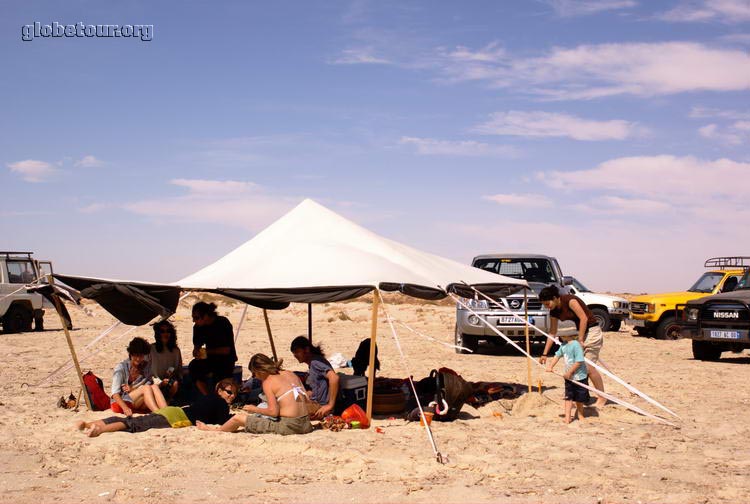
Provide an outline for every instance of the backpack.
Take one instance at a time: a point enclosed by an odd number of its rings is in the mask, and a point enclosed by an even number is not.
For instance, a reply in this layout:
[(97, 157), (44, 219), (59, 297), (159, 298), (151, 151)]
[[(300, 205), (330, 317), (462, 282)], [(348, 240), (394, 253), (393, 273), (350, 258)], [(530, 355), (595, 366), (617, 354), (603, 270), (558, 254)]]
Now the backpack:
[(90, 404), (93, 411), (101, 411), (110, 409), (111, 405), (110, 398), (106, 393), (103, 386), (103, 381), (90, 371), (88, 371), (83, 376), (83, 381), (86, 387), (86, 391), (88, 395)]

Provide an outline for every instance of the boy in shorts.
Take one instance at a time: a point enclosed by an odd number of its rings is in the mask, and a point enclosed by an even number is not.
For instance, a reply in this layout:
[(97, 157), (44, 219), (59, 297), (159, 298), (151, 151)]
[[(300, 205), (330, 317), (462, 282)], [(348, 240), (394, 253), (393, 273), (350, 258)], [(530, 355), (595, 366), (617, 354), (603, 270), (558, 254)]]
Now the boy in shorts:
[(562, 356), (565, 361), (565, 370), (564, 374), (565, 382), (564, 422), (568, 425), (573, 419), (573, 407), (574, 403), (579, 421), (585, 418), (583, 404), (590, 400), (589, 391), (585, 388), (580, 386), (579, 382), (588, 386), (588, 377), (583, 348), (574, 335), (560, 336), (561, 344), (554, 357), (549, 363), (546, 370), (550, 373)]

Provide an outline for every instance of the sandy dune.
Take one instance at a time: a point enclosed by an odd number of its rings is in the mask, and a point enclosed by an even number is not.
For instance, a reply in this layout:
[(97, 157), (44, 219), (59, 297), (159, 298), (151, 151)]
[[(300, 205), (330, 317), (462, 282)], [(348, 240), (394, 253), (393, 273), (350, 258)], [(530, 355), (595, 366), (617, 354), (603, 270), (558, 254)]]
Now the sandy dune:
[[(633, 337), (628, 330), (606, 334), (602, 356), (618, 374), (682, 415), (679, 429), (666, 426), (611, 405), (585, 423), (561, 424), (562, 380), (534, 369), (534, 378), (541, 376), (547, 389), (543, 396), (536, 393), (513, 401), (496, 402), (478, 410), (465, 406), (461, 419), (452, 423), (432, 423), (439, 450), (450, 460), (444, 465), (436, 464), (423, 427), (397, 419), (378, 419), (373, 423), (383, 431), (316, 432), (299, 438), (199, 432), (195, 429), (156, 430), (137, 435), (118, 433), (90, 439), (72, 429), (74, 420), (107, 417), (107, 412), (68, 411), (56, 408), (57, 398), (79, 388), (72, 372), (42, 387), (21, 387), (24, 382), (35, 384), (68, 358), (68, 351), (59, 323), (48, 315), (46, 332), (0, 336), (0, 351), (4, 359), (0, 383), (0, 461), (0, 502), (226, 502), (231, 501), (292, 502), (739, 502), (750, 496), (749, 406), (750, 359), (745, 355), (726, 355), (721, 363), (694, 362), (688, 341), (662, 341)], [(489, 348), (495, 355), (456, 355), (453, 350), (400, 330), (400, 338), (408, 360), (408, 371), (400, 360), (388, 327), (381, 318), (379, 337), (383, 377), (426, 376), (433, 367), (449, 366), (470, 380), (526, 382), (526, 361), (512, 352)], [(352, 354), (359, 340), (369, 335), (369, 306), (366, 301), (314, 306), (315, 337), (329, 353)], [(442, 342), (453, 343), (454, 308), (443, 304), (388, 304), (390, 314)], [(306, 332), (306, 306), (294, 306), (286, 311), (270, 313), (278, 350), (290, 369), (302, 369), (287, 350), (292, 337)], [(112, 365), (125, 357), (125, 345), (134, 334), (151, 339), (150, 326), (119, 339), (123, 327), (97, 347), (101, 352), (84, 363), (109, 384)], [(254, 352), (270, 352), (260, 309), (249, 309), (237, 346), (243, 366)], [(73, 339), (80, 350), (114, 320), (98, 307), (91, 305), (92, 318), (75, 309)], [(175, 319), (183, 353), (189, 355), (191, 332), (188, 307), (182, 305)], [(219, 306), (236, 326), (241, 313), (239, 304)], [(649, 406), (608, 381), (611, 391), (643, 407)], [(294, 463), (295, 470), (283, 469), (282, 460)]]

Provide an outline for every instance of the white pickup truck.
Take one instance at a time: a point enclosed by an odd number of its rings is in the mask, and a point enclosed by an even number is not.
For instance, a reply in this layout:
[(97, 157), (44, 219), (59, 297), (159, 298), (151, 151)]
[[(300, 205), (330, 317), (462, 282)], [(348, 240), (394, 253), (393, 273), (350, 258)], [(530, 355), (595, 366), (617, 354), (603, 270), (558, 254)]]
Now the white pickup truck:
[(5, 333), (13, 333), (31, 331), (33, 321), (35, 330), (39, 331), (43, 330), (43, 324), (44, 306), (49, 304), (42, 295), (34, 293), (28, 293), (23, 287), (52, 272), (52, 264), (48, 261), (38, 261), (32, 258), (32, 252), (0, 251), (0, 322)]
[(624, 298), (607, 294), (595, 293), (587, 288), (575, 278), (566, 276), (565, 280), (569, 293), (578, 296), (589, 307), (600, 326), (604, 330), (615, 331), (619, 331), (623, 320), (629, 316), (629, 301)]

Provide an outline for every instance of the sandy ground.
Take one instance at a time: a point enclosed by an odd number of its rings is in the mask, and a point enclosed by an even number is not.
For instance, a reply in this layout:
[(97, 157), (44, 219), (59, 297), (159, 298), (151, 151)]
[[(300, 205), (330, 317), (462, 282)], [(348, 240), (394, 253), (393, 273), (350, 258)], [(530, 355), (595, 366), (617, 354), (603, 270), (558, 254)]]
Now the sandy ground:
[[(108, 417), (106, 412), (69, 411), (55, 407), (58, 398), (80, 388), (72, 372), (52, 383), (28, 388), (21, 383), (38, 383), (69, 356), (60, 324), (48, 315), (46, 332), (0, 336), (0, 350), (3, 360), (0, 389), (0, 502), (290, 502), (675, 502), (741, 502), (750, 495), (749, 406), (750, 358), (727, 353), (720, 363), (693, 361), (689, 341), (660, 341), (632, 336), (628, 329), (606, 334), (602, 355), (616, 373), (675, 410), (682, 418), (678, 428), (669, 427), (610, 404), (585, 423), (561, 424), (562, 380), (534, 369), (534, 382), (541, 375), (547, 390), (512, 401), (495, 402), (477, 410), (466, 405), (459, 421), (432, 425), (439, 450), (449, 458), (445, 466), (436, 463), (424, 427), (398, 419), (377, 419), (373, 425), (383, 430), (320, 432), (294, 437), (203, 432), (193, 428), (150, 431), (142, 434), (114, 433), (91, 440), (72, 428), (74, 420)], [(383, 377), (426, 376), (433, 367), (449, 366), (471, 380), (526, 382), (526, 362), (512, 352), (488, 348), (492, 355), (458, 355), (451, 349), (401, 330), (400, 338), (408, 360), (408, 372), (398, 355), (388, 326), (381, 320), (379, 338)], [(328, 353), (352, 354), (358, 342), (369, 334), (369, 304), (362, 302), (314, 306), (315, 340), (323, 343)], [(453, 343), (454, 309), (448, 305), (389, 304), (391, 314), (440, 342)], [(287, 351), (292, 337), (306, 332), (306, 306), (294, 306), (283, 312), (270, 313), (278, 350), (290, 369), (302, 369)], [(86, 361), (83, 369), (91, 369), (109, 384), (112, 366), (125, 357), (125, 345), (134, 334), (152, 339), (148, 325), (122, 338), (123, 327), (96, 347), (101, 352)], [(256, 352), (270, 352), (260, 309), (250, 308), (237, 344), (242, 365)], [(114, 321), (106, 312), (93, 305), (93, 317), (75, 309), (73, 339), (79, 350)], [(189, 354), (191, 326), (186, 305), (175, 316), (183, 353)], [(220, 309), (236, 326), (241, 314), (240, 306), (221, 304)], [(613, 392), (646, 408), (646, 403), (607, 381)]]

